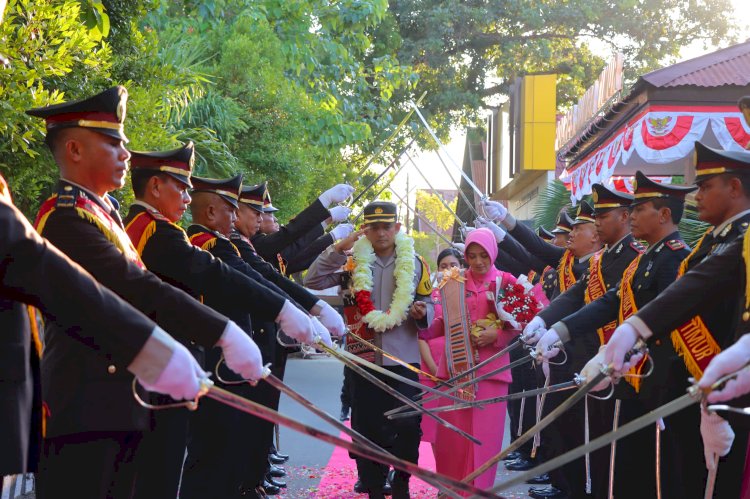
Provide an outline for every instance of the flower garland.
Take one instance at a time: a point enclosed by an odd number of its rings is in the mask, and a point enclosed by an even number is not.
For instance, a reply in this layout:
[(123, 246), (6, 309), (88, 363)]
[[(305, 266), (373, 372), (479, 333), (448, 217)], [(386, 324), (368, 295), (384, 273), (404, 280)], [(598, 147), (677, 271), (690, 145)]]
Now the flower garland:
[(415, 257), (413, 240), (404, 234), (399, 232), (395, 237), (396, 253), (394, 276), (396, 285), (390, 308), (386, 311), (377, 310), (372, 302), (373, 278), (372, 267), (376, 257), (374, 250), (370, 242), (364, 237), (360, 238), (353, 246), (353, 252), (354, 270), (352, 274), (353, 288), (358, 308), (362, 316), (362, 320), (372, 329), (381, 333), (400, 324), (406, 319), (409, 308), (414, 299), (415, 285), (414, 281), (415, 267)]

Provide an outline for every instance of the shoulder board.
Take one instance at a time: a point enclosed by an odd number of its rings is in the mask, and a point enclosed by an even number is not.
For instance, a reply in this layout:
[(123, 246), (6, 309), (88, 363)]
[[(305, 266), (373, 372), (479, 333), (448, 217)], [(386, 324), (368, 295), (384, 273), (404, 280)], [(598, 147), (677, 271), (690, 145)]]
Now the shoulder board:
[(741, 223), (739, 229), (740, 233), (744, 235), (747, 231), (750, 224), (750, 222), (749, 222), (746, 221)]
[(677, 239), (673, 239), (673, 240), (666, 241), (665, 244), (668, 248), (674, 251), (676, 251), (681, 250), (687, 248), (687, 245), (682, 241)]
[(634, 240), (630, 243), (630, 247), (637, 252), (641, 254), (645, 252), (646, 250), (645, 246), (640, 243), (639, 241), (635, 240)]
[(217, 244), (218, 238), (217, 236), (211, 233), (207, 232), (199, 232), (189, 237), (189, 239), (192, 244), (204, 250), (209, 250)]
[(432, 285), (430, 276), (429, 267), (428, 263), (420, 255), (416, 255), (420, 263), (422, 268), (421, 277), (416, 289), (416, 293), (422, 296), (427, 296), (431, 294), (432, 290)]

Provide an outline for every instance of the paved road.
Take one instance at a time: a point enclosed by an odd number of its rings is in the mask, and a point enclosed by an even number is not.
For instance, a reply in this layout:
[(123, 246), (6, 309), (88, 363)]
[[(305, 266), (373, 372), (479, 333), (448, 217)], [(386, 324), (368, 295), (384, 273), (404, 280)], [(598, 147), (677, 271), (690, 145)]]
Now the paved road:
[[(289, 474), (287, 478), (288, 488), (278, 497), (282, 499), (323, 497), (315, 492), (333, 451), (332, 446), (283, 427), (280, 431), (280, 448), (282, 452), (290, 454), (291, 458), (286, 467)], [(338, 417), (340, 410), (340, 393), (343, 377), (342, 366), (338, 360), (325, 357), (312, 359), (289, 359), (285, 379), (286, 383), (333, 416)], [(282, 395), (280, 412), (297, 420), (337, 435), (339, 432), (287, 397)], [(526, 492), (529, 486), (521, 486), (505, 494), (509, 498), (520, 498), (527, 497)], [(498, 480), (507, 478), (510, 474), (501, 465), (498, 474)], [(22, 499), (34, 499), (34, 494), (22, 495)], [(19, 494), (24, 490), (19, 482), (17, 490)], [(504, 445), (508, 443), (507, 424)], [(8, 498), (7, 489), (1, 498)]]
[[(288, 490), (280, 497), (289, 498), (305, 498), (316, 497), (315, 491), (333, 451), (333, 447), (293, 431), (281, 428), (281, 445), (282, 451), (292, 456), (286, 467), (290, 474), (288, 478)], [(287, 365), (285, 381), (288, 385), (302, 393), (310, 400), (334, 416), (338, 416), (340, 409), (339, 396), (343, 378), (342, 367), (338, 360), (323, 357), (316, 359), (290, 359)], [(284, 414), (311, 425), (338, 434), (332, 427), (286, 397), (282, 395), (280, 411)], [(527, 497), (528, 486), (520, 486), (507, 493), (505, 497), (514, 498)], [(511, 474), (500, 465), (498, 472), (498, 479), (506, 480)], [(508, 444), (507, 423), (504, 438), (504, 445)]]

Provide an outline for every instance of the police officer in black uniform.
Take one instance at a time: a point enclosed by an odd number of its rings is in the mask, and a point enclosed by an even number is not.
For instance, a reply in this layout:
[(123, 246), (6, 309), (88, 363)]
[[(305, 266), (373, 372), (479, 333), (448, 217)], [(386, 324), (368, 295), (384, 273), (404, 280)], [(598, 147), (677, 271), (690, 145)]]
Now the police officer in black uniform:
[[(127, 93), (124, 87), (114, 87), (90, 98), (27, 111), (30, 115), (45, 118), (47, 129), (46, 140), (61, 171), (61, 178), (55, 195), (43, 203), (35, 224), (38, 231), (68, 256), (87, 270), (99, 281), (182, 340), (192, 341), (203, 347), (221, 346), (232, 369), (247, 377), (259, 376), (262, 371), (260, 353), (255, 344), (234, 323), (148, 272), (125, 232), (115, 201), (106, 192), (122, 187), (130, 155), (124, 146), (126, 139), (123, 130)], [(38, 482), (40, 499), (58, 494), (60, 490), (88, 489), (80, 494), (87, 497), (130, 497), (135, 479), (135, 454), (149, 423), (149, 412), (137, 405), (131, 392), (131, 380), (123, 363), (101, 357), (70, 338), (59, 324), (48, 322), (45, 334), (45, 353), (41, 365), (43, 396), (49, 408), (47, 433)], [(104, 468), (98, 480), (81, 481), (79, 477)]]
[[(37, 471), (42, 442), (42, 407), (39, 365), (42, 343), (36, 311), (42, 312), (47, 321), (58, 324), (64, 333), (95, 354), (123, 365), (151, 388), (173, 393), (178, 398), (181, 389), (184, 396), (193, 397), (197, 389), (197, 378), (189, 379), (189, 371), (196, 364), (189, 354), (151, 320), (97, 282), (83, 269), (38, 235), (22, 214), (13, 206), (7, 184), (0, 175), (0, 272), (3, 276), (0, 288), (0, 343), (0, 428), (0, 476)], [(98, 469), (103, 472), (111, 462), (101, 462)], [(61, 284), (69, 289), (70, 293), (59, 293)], [(192, 381), (194, 391), (190, 391)]]
[[(664, 364), (660, 377), (658, 373), (643, 381), (643, 391), (650, 383), (657, 403), (664, 403), (683, 394), (689, 383), (688, 377), (696, 377), (675, 350), (675, 331), (699, 316), (705, 326), (701, 341), (690, 342), (703, 348), (713, 344), (712, 352), (726, 348), (747, 331), (750, 318), (745, 302), (746, 290), (745, 267), (743, 260), (743, 239), (750, 223), (750, 152), (716, 150), (696, 142), (696, 183), (699, 189), (696, 198), (700, 218), (713, 225), (684, 264), (684, 275), (624, 322), (612, 337), (605, 353), (619, 368), (623, 358), (618, 352), (628, 343), (633, 344), (639, 336), (647, 340), (657, 367), (663, 350), (672, 352), (672, 356), (660, 361)], [(705, 430), (724, 425), (719, 416), (686, 410), (665, 419), (666, 426), (681, 436), (675, 443), (667, 440), (667, 431), (662, 435), (665, 458), (676, 464), (663, 467), (663, 486), (665, 497), (702, 497), (706, 478), (706, 462), (701, 450), (711, 442), (701, 444), (698, 438), (698, 426)], [(735, 440), (728, 455), (720, 459), (714, 497), (738, 497), (745, 457), (748, 425), (744, 419), (732, 419), (732, 425), (735, 431)]]
[[(646, 249), (635, 240), (630, 232), (630, 218), (629, 209), (634, 196), (608, 189), (600, 184), (593, 184), (593, 195), (595, 224), (601, 241), (607, 246), (589, 260), (591, 268), (572, 287), (552, 301), (532, 322), (524, 333), (532, 334), (535, 327), (539, 327), (538, 331), (575, 312), (609, 290), (616, 288), (626, 267)], [(591, 399), (588, 404), (591, 439), (611, 430), (614, 412), (614, 397), (604, 401)], [(609, 450), (603, 449), (592, 455), (590, 473), (594, 497), (603, 497), (607, 495), (608, 486)], [(606, 341), (617, 325), (613, 322), (601, 329), (590, 327), (587, 334), (576, 338), (576, 348), (589, 357), (595, 355), (602, 343)], [(568, 447), (580, 445), (582, 433), (576, 430), (565, 434), (571, 437), (567, 443)], [(618, 398), (633, 398), (635, 394), (630, 386), (623, 382)], [(526, 340), (534, 344), (538, 338)], [(576, 372), (583, 366), (573, 366)]]
[[(267, 286), (260, 275), (247, 276), (230, 267), (209, 253), (190, 244), (183, 229), (177, 224), (191, 199), (186, 190), (192, 186), (190, 178), (194, 157), (194, 145), (190, 142), (174, 150), (159, 152), (131, 152), (131, 160), (133, 189), (137, 200), (131, 207), (125, 220), (127, 232), (147, 268), (165, 281), (184, 290), (196, 298), (210, 296), (206, 303), (220, 302), (223, 306), (213, 308), (231, 317), (239, 326), (249, 329), (250, 319), (271, 321), (280, 320), (287, 297)], [(176, 497), (186, 448), (188, 415), (187, 411), (156, 411), (153, 416), (153, 429), (144, 440), (144, 460), (139, 475), (136, 497)], [(211, 439), (215, 446), (229, 445), (241, 440), (242, 431), (233, 432), (231, 423), (218, 427)], [(222, 408), (222, 413), (240, 426), (248, 417), (229, 408)], [(229, 488), (233, 482), (228, 478), (219, 483)], [(225, 466), (224, 472), (231, 476), (229, 466)], [(196, 355), (202, 359), (202, 352), (196, 351)], [(206, 365), (206, 370), (211, 370), (214, 365)], [(211, 407), (217, 405), (212, 402), (205, 404)], [(235, 490), (240, 484), (235, 480)]]
[[(209, 179), (192, 177), (194, 199), (192, 209), (194, 223), (187, 230), (193, 244), (203, 247), (234, 269), (247, 275), (260, 276), (259, 278), (285, 293), (290, 291), (294, 297), (300, 299), (299, 306), (312, 313), (319, 314), (325, 325), (337, 334), (342, 334), (344, 327), (343, 320), (332, 308), (275, 272), (268, 274), (271, 279), (266, 279), (256, 270), (243, 260), (238, 249), (229, 239), (234, 225), (241, 187), (241, 175), (228, 179)], [(185, 473), (185, 481), (191, 491), (206, 487), (206, 482), (223, 469), (215, 462), (220, 458), (208, 449), (220, 452), (215, 446), (210, 429), (217, 421), (199, 425), (190, 431), (194, 434), (189, 450)], [(252, 468), (247, 471), (239, 470), (242, 481), (246, 481), (246, 489), (254, 489), (257, 483), (249, 483), (248, 476), (267, 467), (268, 446), (272, 435), (272, 425), (258, 422), (258, 433), (251, 452), (247, 449), (238, 448), (241, 463)], [(257, 332), (261, 343), (266, 344), (275, 338), (276, 329), (273, 322), (261, 322), (257, 325), (252, 323), (250, 331)], [(260, 392), (251, 389), (246, 395), (264, 403), (267, 397), (263, 387)], [(290, 338), (310, 343), (312, 338), (303, 338), (288, 330), (285, 324), (280, 325)], [(206, 295), (206, 302), (230, 315), (232, 310), (224, 310), (221, 303)], [(323, 334), (328, 332), (315, 317), (311, 320), (321, 329)], [(193, 493), (182, 497), (202, 497)], [(265, 360), (274, 361), (266, 356)]]
[[(645, 240), (649, 245), (648, 249), (628, 266), (617, 286), (610, 289), (601, 297), (574, 313), (551, 325), (551, 329), (538, 343), (537, 350), (543, 352), (549, 343), (559, 340), (568, 341), (590, 336), (592, 328), (602, 327), (620, 316), (626, 317), (631, 307), (640, 307), (652, 300), (675, 279), (680, 262), (689, 254), (690, 250), (681, 238), (676, 226), (682, 217), (685, 196), (695, 187), (659, 184), (637, 171), (634, 186), (635, 190), (632, 205), (631, 227), (635, 237)], [(622, 494), (647, 493), (655, 490), (655, 469), (654, 429), (648, 428), (618, 444), (618, 450), (620, 467), (615, 466), (615, 483)], [(655, 345), (652, 354), (656, 368), (652, 376), (643, 381), (637, 401), (633, 399), (632, 392), (624, 387), (620, 389), (618, 396), (623, 398), (620, 424), (624, 423), (659, 405), (651, 381), (669, 375), (676, 356), (670, 345)], [(639, 465), (640, 482), (634, 482), (624, 471)], [(664, 463), (670, 462), (669, 454), (665, 452)], [(676, 431), (668, 431), (664, 435), (674, 435)], [(633, 381), (633, 387), (638, 386), (638, 381)]]

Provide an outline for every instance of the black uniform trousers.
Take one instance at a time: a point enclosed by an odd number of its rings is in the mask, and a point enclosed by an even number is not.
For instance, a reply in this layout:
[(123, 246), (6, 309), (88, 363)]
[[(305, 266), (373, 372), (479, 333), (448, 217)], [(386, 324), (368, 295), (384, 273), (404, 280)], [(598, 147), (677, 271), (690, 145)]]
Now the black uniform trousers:
[(134, 485), (137, 480), (137, 458), (142, 437), (142, 432), (109, 432), (85, 432), (48, 438), (44, 441), (44, 451), (41, 459), (36, 492), (37, 499), (54, 499), (74, 496), (81, 499), (128, 499), (134, 497)]
[[(353, 429), (399, 458), (416, 463), (418, 459), (421, 434), (421, 416), (394, 420), (389, 420), (384, 416), (384, 412), (402, 405), (397, 399), (376, 387), (361, 376), (355, 374), (352, 378), (353, 391), (352, 412), (351, 420)], [(359, 477), (364, 487), (375, 497), (379, 497), (390, 467), (352, 455), (356, 460)], [(408, 484), (410, 475), (397, 469), (392, 485), (394, 499), (409, 499)], [(402, 394), (412, 398), (418, 394), (418, 389), (371, 371), (369, 372)], [(418, 382), (417, 374), (402, 366), (384, 366), (385, 369)]]
[[(522, 433), (531, 428), (536, 422), (536, 396), (523, 399), (509, 400), (507, 406), (510, 422), (510, 431), (511, 441), (515, 441), (518, 437), (519, 426)], [(535, 372), (536, 368), (533, 363), (521, 365), (511, 369), (512, 381), (510, 388), (510, 393), (518, 393), (535, 389), (539, 386)], [(513, 362), (529, 355), (526, 349), (518, 348), (510, 352), (510, 361)], [(518, 450), (526, 458), (530, 458), (533, 445), (533, 439), (523, 444)]]
[[(198, 410), (190, 414), (190, 427), (187, 457), (185, 461), (179, 498), (184, 499), (201, 499), (209, 497), (226, 498), (241, 497), (246, 486), (243, 482), (248, 472), (249, 463), (247, 458), (258, 445), (260, 419), (205, 397), (201, 402)], [(257, 401), (259, 392), (270, 385), (263, 382), (254, 387), (247, 383), (225, 384), (217, 381), (217, 385), (224, 389), (242, 397)], [(220, 350), (216, 348), (206, 352), (206, 366), (212, 370), (221, 355)], [(224, 365), (220, 369), (219, 376), (225, 380), (239, 381), (238, 377)], [(249, 489), (254, 489), (257, 484), (253, 484)]]
[(352, 407), (353, 393), (353, 384), (352, 377), (357, 376), (348, 366), (344, 366), (343, 371), (343, 380), (340, 398), (341, 402), (342, 409), (345, 408), (349, 409)]

